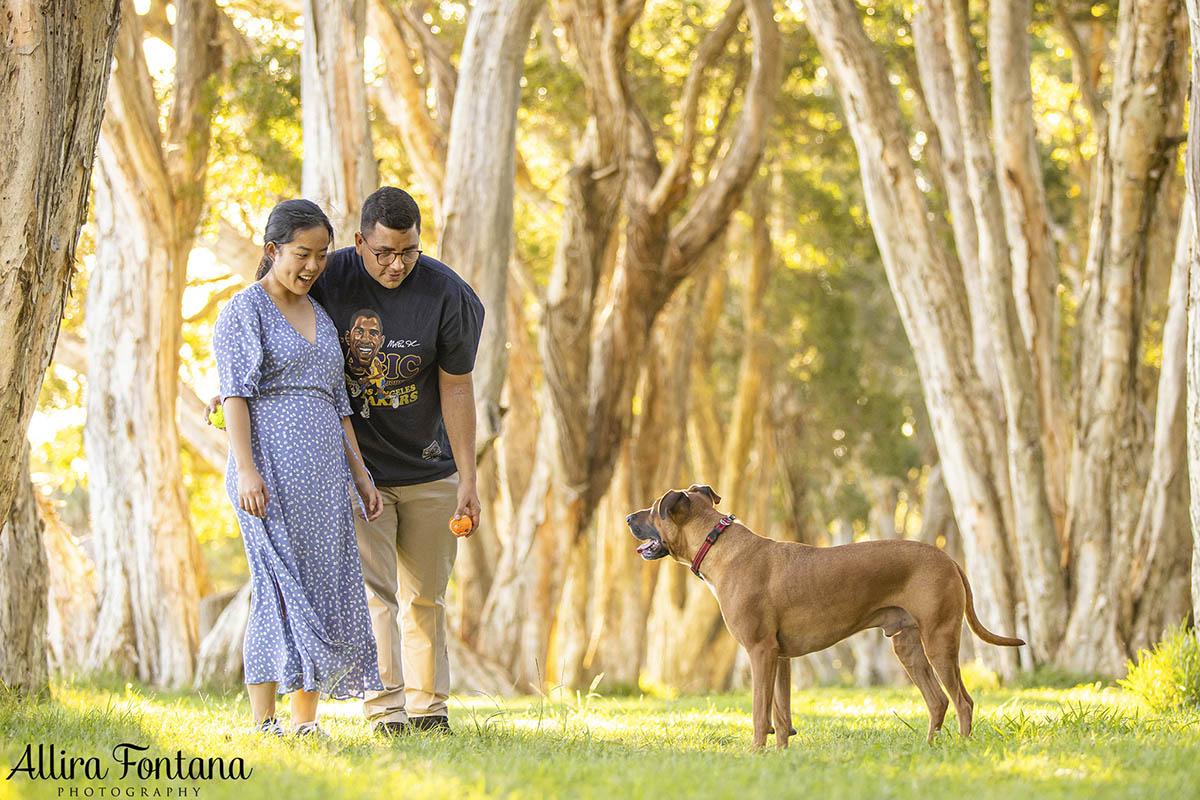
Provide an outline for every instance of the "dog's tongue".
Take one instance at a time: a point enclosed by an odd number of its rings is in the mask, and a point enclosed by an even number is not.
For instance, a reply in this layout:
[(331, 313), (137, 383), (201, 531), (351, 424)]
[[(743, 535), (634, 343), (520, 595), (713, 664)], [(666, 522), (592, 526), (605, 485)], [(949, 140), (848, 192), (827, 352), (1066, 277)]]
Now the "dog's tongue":
[(653, 547), (656, 543), (652, 540), (648, 540), (642, 544), (638, 546), (636, 552), (640, 554)]

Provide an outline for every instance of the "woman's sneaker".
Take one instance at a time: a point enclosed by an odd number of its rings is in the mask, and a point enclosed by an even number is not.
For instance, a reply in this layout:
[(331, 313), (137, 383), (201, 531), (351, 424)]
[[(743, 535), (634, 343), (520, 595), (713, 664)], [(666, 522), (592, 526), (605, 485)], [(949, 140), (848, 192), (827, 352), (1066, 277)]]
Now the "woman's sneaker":
[(299, 724), (293, 730), (293, 736), (304, 738), (310, 738), (316, 740), (329, 740), (332, 738), (324, 729), (320, 727), (316, 721)]
[(286, 736), (283, 728), (275, 717), (269, 717), (265, 719), (254, 728), (255, 732), (263, 736), (282, 737)]

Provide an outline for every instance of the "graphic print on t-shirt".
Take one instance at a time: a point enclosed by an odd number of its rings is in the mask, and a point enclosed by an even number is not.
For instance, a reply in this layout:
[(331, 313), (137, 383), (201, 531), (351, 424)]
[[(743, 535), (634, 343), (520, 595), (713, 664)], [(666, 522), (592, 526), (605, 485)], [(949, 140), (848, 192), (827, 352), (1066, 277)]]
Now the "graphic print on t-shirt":
[[(419, 370), (421, 359), (419, 355), (382, 351), (385, 340), (381, 314), (372, 309), (362, 307), (351, 316), (348, 330), (341, 333), (346, 350), (345, 376), (348, 394), (359, 407), (358, 412), (363, 418), (369, 418), (372, 406), (388, 406), (395, 408), (415, 402), (418, 398), (417, 386), (410, 382)], [(421, 343), (413, 341), (389, 342), (389, 348), (398, 344), (416, 348)]]

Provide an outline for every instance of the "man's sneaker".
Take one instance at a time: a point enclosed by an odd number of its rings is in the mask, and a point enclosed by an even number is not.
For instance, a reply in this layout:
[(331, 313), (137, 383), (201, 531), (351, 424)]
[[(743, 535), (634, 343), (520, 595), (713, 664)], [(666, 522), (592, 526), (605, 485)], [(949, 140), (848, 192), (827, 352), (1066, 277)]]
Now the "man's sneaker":
[(325, 730), (320, 727), (316, 721), (313, 721), (300, 724), (293, 729), (293, 733), (296, 737), (305, 738), (311, 738), (315, 740), (329, 740), (332, 738)]
[(261, 735), (266, 736), (281, 737), (285, 736), (285, 732), (283, 728), (275, 717), (268, 717), (254, 727), (255, 732)]
[(447, 716), (441, 715), (432, 715), (430, 716), (410, 717), (410, 723), (414, 731), (425, 732), (434, 732), (446, 735), (453, 735), (449, 725)]
[(413, 727), (408, 721), (388, 721), (374, 725), (372, 731), (378, 734), (391, 737), (407, 735), (412, 732)]

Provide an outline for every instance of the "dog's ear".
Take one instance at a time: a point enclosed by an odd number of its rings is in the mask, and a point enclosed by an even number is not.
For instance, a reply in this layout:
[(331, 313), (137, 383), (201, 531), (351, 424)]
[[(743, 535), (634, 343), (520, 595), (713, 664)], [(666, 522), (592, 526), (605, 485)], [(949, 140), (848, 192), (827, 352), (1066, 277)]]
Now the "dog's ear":
[(712, 501), (715, 506), (721, 502), (721, 498), (709, 485), (702, 485), (694, 484), (686, 491), (693, 492), (699, 492), (707, 495)]
[(659, 515), (660, 519), (666, 519), (669, 514), (673, 513), (677, 510), (681, 512), (686, 511), (690, 508), (690, 501), (687, 497), (685, 492), (675, 490), (671, 490), (664, 494), (659, 503)]

